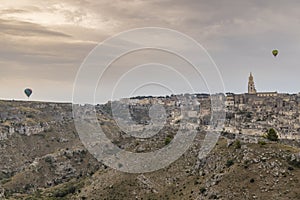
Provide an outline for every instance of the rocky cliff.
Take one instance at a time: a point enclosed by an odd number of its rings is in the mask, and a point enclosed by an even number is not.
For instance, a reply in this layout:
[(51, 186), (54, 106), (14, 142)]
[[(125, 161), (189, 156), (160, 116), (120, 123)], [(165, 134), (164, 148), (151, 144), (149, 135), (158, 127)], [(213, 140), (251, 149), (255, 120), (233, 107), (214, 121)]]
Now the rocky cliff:
[[(131, 174), (118, 171), (110, 168), (96, 160), (83, 145), (80, 140), (74, 126), (71, 104), (35, 102), (0, 101), (0, 199), (269, 199), (300, 199), (300, 193), (300, 159), (298, 141), (282, 140), (273, 143), (262, 137), (224, 132), (212, 151), (203, 159), (198, 159), (198, 155), (203, 139), (203, 133), (200, 129), (191, 147), (176, 161), (167, 167), (153, 172), (141, 174)], [(166, 138), (172, 139), (176, 133), (176, 127), (166, 126), (162, 132), (149, 141), (139, 140), (129, 137), (117, 127), (111, 116), (108, 105), (100, 105), (97, 111), (97, 116), (103, 129), (111, 140), (121, 148), (135, 152), (146, 152), (158, 149), (168, 144)], [(136, 120), (143, 124), (147, 120), (147, 116), (137, 117), (143, 113), (139, 110)]]

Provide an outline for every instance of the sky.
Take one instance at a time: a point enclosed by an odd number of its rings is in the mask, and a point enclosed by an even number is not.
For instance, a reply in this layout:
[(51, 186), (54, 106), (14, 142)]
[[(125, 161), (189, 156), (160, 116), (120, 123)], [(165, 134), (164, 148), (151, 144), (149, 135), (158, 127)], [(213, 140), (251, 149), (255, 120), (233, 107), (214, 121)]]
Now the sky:
[[(23, 91), (26, 87), (33, 88), (32, 100), (72, 102), (74, 84), (80, 68), (92, 50), (99, 44), (125, 31), (138, 28), (149, 27), (159, 27), (178, 31), (194, 39), (205, 48), (217, 66), (226, 92), (243, 93), (247, 91), (247, 84), (249, 73), (253, 73), (257, 91), (276, 91), (286, 93), (300, 93), (300, 68), (299, 64), (300, 52), (300, 1), (296, 0), (279, 1), (275, 0), (157, 0), (67, 0), (62, 1), (54, 0), (41, 1), (33, 0), (20, 0), (16, 1), (0, 0), (0, 99), (27, 99)], [(207, 92), (204, 81), (192, 76), (193, 72), (189, 70), (188, 64), (170, 57), (168, 52), (149, 51), (133, 52), (121, 61), (114, 63), (109, 73), (105, 75), (104, 81), (97, 82), (95, 100), (103, 103), (109, 98), (107, 94), (111, 85), (118, 82), (115, 77), (117, 73), (122, 79), (121, 86), (115, 91), (128, 91), (132, 95), (155, 95), (186, 92), (186, 88), (182, 86), (180, 77), (171, 73), (165, 73), (166, 66), (157, 64), (149, 65), (145, 64), (143, 70), (136, 69), (130, 76), (122, 76), (126, 71), (124, 65), (150, 63), (152, 59), (163, 58), (164, 63), (173, 60), (168, 65), (176, 65), (180, 73), (186, 73), (187, 79), (197, 85), (196, 92)], [(82, 90), (82, 97), (89, 91), (88, 86), (79, 86)], [(149, 84), (152, 77), (156, 83), (160, 80), (167, 80), (164, 84)], [(275, 59), (271, 52), (274, 48), (279, 50), (279, 54)], [(206, 79), (221, 81), (216, 77), (207, 75)], [(153, 35), (160, 39), (166, 41), (158, 35)], [(172, 89), (168, 88), (168, 84), (172, 84)], [(140, 82), (147, 79), (144, 85)], [(89, 76), (85, 79), (89, 83)], [(121, 48), (118, 44), (115, 48)]]

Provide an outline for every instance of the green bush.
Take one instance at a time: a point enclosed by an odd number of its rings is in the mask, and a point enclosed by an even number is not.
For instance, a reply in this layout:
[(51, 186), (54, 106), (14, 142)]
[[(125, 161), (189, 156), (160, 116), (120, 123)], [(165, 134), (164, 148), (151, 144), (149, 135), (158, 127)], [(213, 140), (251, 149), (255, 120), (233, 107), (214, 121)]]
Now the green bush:
[(236, 140), (234, 144), (234, 148), (236, 149), (240, 149), (241, 148), (241, 144), (240, 140)]
[(227, 160), (226, 165), (228, 168), (234, 164), (234, 161), (230, 159), (231, 160)]
[(246, 115), (246, 117), (250, 119), (252, 117), (252, 113), (251, 112), (247, 112)]
[(202, 187), (200, 189), (200, 193), (202, 194), (206, 192), (206, 188)]
[(172, 139), (170, 137), (166, 137), (165, 140), (165, 145), (168, 145), (170, 143)]
[(54, 163), (53, 162), (53, 158), (51, 156), (47, 156), (45, 159), (45, 163), (46, 162), (50, 164)]
[(269, 139), (271, 141), (278, 141), (278, 135), (276, 131), (272, 128), (268, 130), (267, 135), (267, 139)]
[(262, 146), (267, 144), (266, 143), (266, 142), (262, 140), (260, 140), (259, 139), (258, 144)]
[(11, 181), (11, 178), (4, 178), (6, 179), (2, 179), (0, 183), (3, 184), (5, 184)]

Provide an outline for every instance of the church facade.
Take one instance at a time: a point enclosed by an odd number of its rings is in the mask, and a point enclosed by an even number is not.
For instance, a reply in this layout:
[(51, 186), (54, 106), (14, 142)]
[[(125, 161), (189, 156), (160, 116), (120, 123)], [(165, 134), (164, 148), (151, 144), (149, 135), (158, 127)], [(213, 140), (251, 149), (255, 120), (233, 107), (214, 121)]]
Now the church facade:
[(226, 93), (226, 100), (225, 105), (228, 106), (240, 105), (251, 102), (255, 101), (258, 102), (262, 100), (264, 98), (272, 97), (276, 97), (280, 95), (276, 92), (257, 92), (255, 86), (254, 78), (251, 72), (248, 79), (248, 92), (243, 94)]
[(248, 93), (246, 94), (254, 95), (258, 97), (274, 97), (278, 96), (278, 93), (276, 92), (257, 92), (256, 87), (255, 89), (254, 79), (252, 74), (251, 72), (248, 80)]

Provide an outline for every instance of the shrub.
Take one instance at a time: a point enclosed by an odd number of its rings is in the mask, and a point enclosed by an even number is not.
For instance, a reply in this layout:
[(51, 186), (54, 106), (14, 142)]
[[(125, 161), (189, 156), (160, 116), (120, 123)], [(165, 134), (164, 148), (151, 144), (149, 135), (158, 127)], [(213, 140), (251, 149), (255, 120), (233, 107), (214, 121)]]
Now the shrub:
[(259, 139), (258, 144), (262, 146), (267, 144), (266, 143), (266, 142), (262, 140), (260, 140)]
[(168, 145), (170, 143), (172, 139), (170, 137), (166, 137), (165, 140), (165, 145)]
[(206, 192), (206, 188), (202, 187), (200, 189), (200, 193), (202, 194)]
[(74, 194), (76, 190), (77, 189), (73, 186), (67, 185), (69, 186), (64, 187), (60, 189), (54, 193), (54, 197), (64, 197), (68, 195), (69, 194)]
[(4, 178), (6, 179), (2, 179), (0, 183), (3, 184), (5, 184), (11, 181), (11, 178)]
[(194, 183), (194, 185), (197, 185), (201, 183), (201, 181), (199, 180), (195, 180)]
[(234, 144), (234, 148), (236, 149), (240, 149), (241, 148), (241, 144), (240, 140), (236, 140)]
[(47, 156), (45, 159), (45, 163), (46, 162), (50, 164), (54, 163), (53, 162), (53, 158), (51, 156)]
[(226, 165), (228, 168), (234, 164), (234, 161), (230, 159), (231, 160), (227, 160)]
[(278, 136), (276, 132), (276, 131), (272, 128), (268, 130), (267, 135), (267, 139), (269, 139), (271, 141), (278, 141)]
[(32, 114), (27, 114), (27, 116), (25, 117), (30, 118), (34, 118), (34, 115)]
[(243, 164), (243, 165), (246, 170), (249, 166), (250, 162), (249, 160), (245, 160)]
[(246, 115), (247, 118), (251, 118), (252, 117), (252, 113), (251, 112), (247, 112)]
[(288, 164), (289, 164), (293, 167), (295, 167), (300, 168), (300, 163), (299, 159), (292, 159), (290, 156), (288, 159)]

